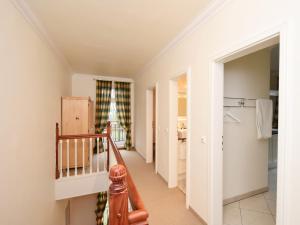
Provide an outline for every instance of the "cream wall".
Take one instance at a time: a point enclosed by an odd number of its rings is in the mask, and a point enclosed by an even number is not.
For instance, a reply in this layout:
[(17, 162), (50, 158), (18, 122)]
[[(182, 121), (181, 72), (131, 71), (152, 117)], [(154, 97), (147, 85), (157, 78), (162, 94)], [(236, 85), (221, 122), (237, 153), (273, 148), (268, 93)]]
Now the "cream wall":
[(96, 77), (91, 75), (73, 74), (72, 77), (72, 96), (80, 96), (91, 97), (91, 98), (95, 103), (96, 97), (96, 81), (92, 78)]
[[(282, 0), (229, 0), (209, 18), (205, 20), (191, 33), (162, 55), (135, 77), (136, 85), (136, 103), (135, 107), (136, 113), (136, 149), (144, 155), (146, 150), (145, 109), (145, 97), (146, 89), (158, 82), (158, 123), (160, 127), (158, 135), (158, 171), (167, 181), (169, 177), (169, 164), (168, 133), (166, 129), (168, 128), (169, 106), (168, 88), (170, 79), (179, 75), (189, 66), (191, 66), (191, 128), (191, 164), (190, 205), (198, 214), (206, 220), (208, 219), (208, 197), (209, 193), (208, 186), (208, 153), (211, 143), (210, 128), (210, 108), (211, 104), (209, 83), (210, 63), (213, 56), (241, 43), (260, 33), (285, 23), (287, 27), (288, 48), (286, 53), (288, 58), (288, 65), (287, 80), (289, 88), (287, 97), (288, 119), (286, 126), (288, 130), (288, 148), (286, 149), (290, 162), (287, 167), (287, 175), (288, 183), (285, 210), (289, 225), (295, 225), (300, 224), (299, 212), (300, 188), (299, 170), (300, 152), (296, 149), (300, 149), (298, 138), (300, 121), (300, 106), (299, 102), (300, 90), (297, 86), (300, 82), (299, 70), (300, 60), (298, 56), (300, 51), (300, 24), (299, 1), (293, 0), (286, 1)], [(207, 136), (207, 143), (199, 143), (200, 136)]]
[(95, 214), (97, 199), (97, 194), (92, 194), (94, 195), (89, 195), (71, 199), (70, 202), (70, 219), (71, 225), (95, 225), (96, 223), (96, 214)]
[(60, 95), (68, 95), (71, 91), (71, 82), (69, 72), (46, 43), (34, 29), (8, 0), (1, 0), (0, 5), (0, 73), (1, 78), (0, 87), (1, 105), (0, 122), (1, 158), (0, 169), (1, 173), (0, 196), (0, 224), (17, 225), (21, 224), (40, 225), (65, 225), (65, 201), (56, 202), (54, 194), (55, 168), (55, 122), (60, 122)]
[[(230, 108), (224, 107), (225, 112), (229, 111), (235, 116), (240, 119), (240, 123), (233, 122), (231, 118), (224, 117), (223, 136), (223, 196), (224, 200), (239, 196), (257, 190), (268, 187), (268, 140), (257, 140), (256, 117), (256, 108)], [(228, 97), (261, 99), (262, 98), (269, 98), (270, 76), (270, 49), (265, 49), (260, 51), (229, 62), (224, 65), (224, 96)], [(238, 100), (232, 100), (224, 99), (224, 105), (237, 105)], [(255, 101), (246, 101), (246, 105), (251, 106), (255, 106)]]

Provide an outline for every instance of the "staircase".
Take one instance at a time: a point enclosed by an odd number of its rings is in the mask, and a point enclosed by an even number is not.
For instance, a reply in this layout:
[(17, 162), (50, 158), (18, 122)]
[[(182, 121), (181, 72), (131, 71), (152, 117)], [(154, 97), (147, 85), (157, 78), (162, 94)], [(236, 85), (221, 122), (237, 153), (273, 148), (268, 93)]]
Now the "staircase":
[[(97, 224), (107, 224), (108, 220), (110, 225), (147, 225), (148, 213), (146, 209), (124, 161), (111, 135), (111, 125), (109, 121), (105, 134), (60, 135), (58, 123), (56, 126), (56, 169), (55, 196), (56, 200), (68, 199), (81, 196), (97, 193), (103, 193), (108, 192), (108, 196), (107, 207), (103, 207), (103, 202), (98, 199), (97, 212)], [(71, 150), (73, 154), (70, 154)]]

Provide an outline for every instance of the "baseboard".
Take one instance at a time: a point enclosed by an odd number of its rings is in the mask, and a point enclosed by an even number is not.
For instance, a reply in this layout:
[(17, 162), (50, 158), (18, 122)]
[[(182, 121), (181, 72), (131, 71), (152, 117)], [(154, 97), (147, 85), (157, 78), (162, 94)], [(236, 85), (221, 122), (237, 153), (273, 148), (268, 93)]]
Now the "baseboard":
[(136, 151), (141, 158), (145, 161), (146, 161), (146, 159), (144, 155), (140, 152), (135, 149), (133, 150)]
[(193, 208), (189, 207), (189, 210), (198, 218), (202, 225), (208, 225), (208, 223), (200, 216), (199, 216)]
[(158, 171), (157, 174), (168, 187), (168, 182)]
[(267, 187), (263, 188), (256, 190), (240, 195), (230, 198), (223, 200), (223, 205), (225, 205), (235, 202), (248, 198), (253, 196), (267, 192), (269, 189), (270, 188)]

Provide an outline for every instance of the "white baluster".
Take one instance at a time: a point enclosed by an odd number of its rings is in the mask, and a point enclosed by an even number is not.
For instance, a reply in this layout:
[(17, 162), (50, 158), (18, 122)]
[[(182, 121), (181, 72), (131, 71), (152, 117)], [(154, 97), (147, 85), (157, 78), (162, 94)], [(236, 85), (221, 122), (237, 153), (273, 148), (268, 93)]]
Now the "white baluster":
[(99, 151), (99, 136), (97, 139), (97, 144), (96, 142), (97, 148), (97, 172), (99, 172), (99, 156), (100, 158)]
[(82, 173), (84, 176), (85, 172), (85, 160), (84, 162), (85, 156), (85, 146), (84, 142), (85, 144), (85, 139), (82, 139)]
[(103, 157), (103, 169), (105, 172), (106, 166), (106, 164), (105, 166), (106, 162), (106, 156), (104, 144), (105, 144), (104, 139), (105, 138), (102, 138), (102, 142), (103, 152), (102, 151)]
[(92, 159), (93, 161), (92, 156), (92, 138), (90, 138), (90, 147), (89, 145), (90, 153), (89, 159), (90, 165), (90, 175), (92, 172)]
[(75, 156), (75, 160), (74, 158), (75, 162), (75, 176), (77, 176), (77, 139), (74, 140), (75, 149), (74, 147), (75, 155), (74, 153)]
[(63, 167), (62, 164), (63, 161), (62, 156), (63, 158), (62, 149), (62, 142), (63, 144), (62, 140), (59, 141), (59, 145), (60, 159), (60, 178), (62, 178), (62, 171), (63, 173), (62, 168)]
[(67, 141), (67, 177), (69, 177), (69, 166), (70, 168), (69, 161), (70, 161), (69, 158), (69, 138)]

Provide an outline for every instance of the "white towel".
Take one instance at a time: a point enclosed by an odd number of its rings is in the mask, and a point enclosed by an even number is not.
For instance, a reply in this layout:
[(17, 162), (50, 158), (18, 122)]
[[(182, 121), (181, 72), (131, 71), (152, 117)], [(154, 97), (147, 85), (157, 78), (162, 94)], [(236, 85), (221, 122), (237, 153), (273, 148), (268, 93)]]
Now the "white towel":
[(256, 102), (256, 117), (257, 135), (258, 139), (264, 139), (271, 138), (272, 136), (272, 129), (273, 109), (273, 104), (272, 100), (268, 99), (257, 99)]

